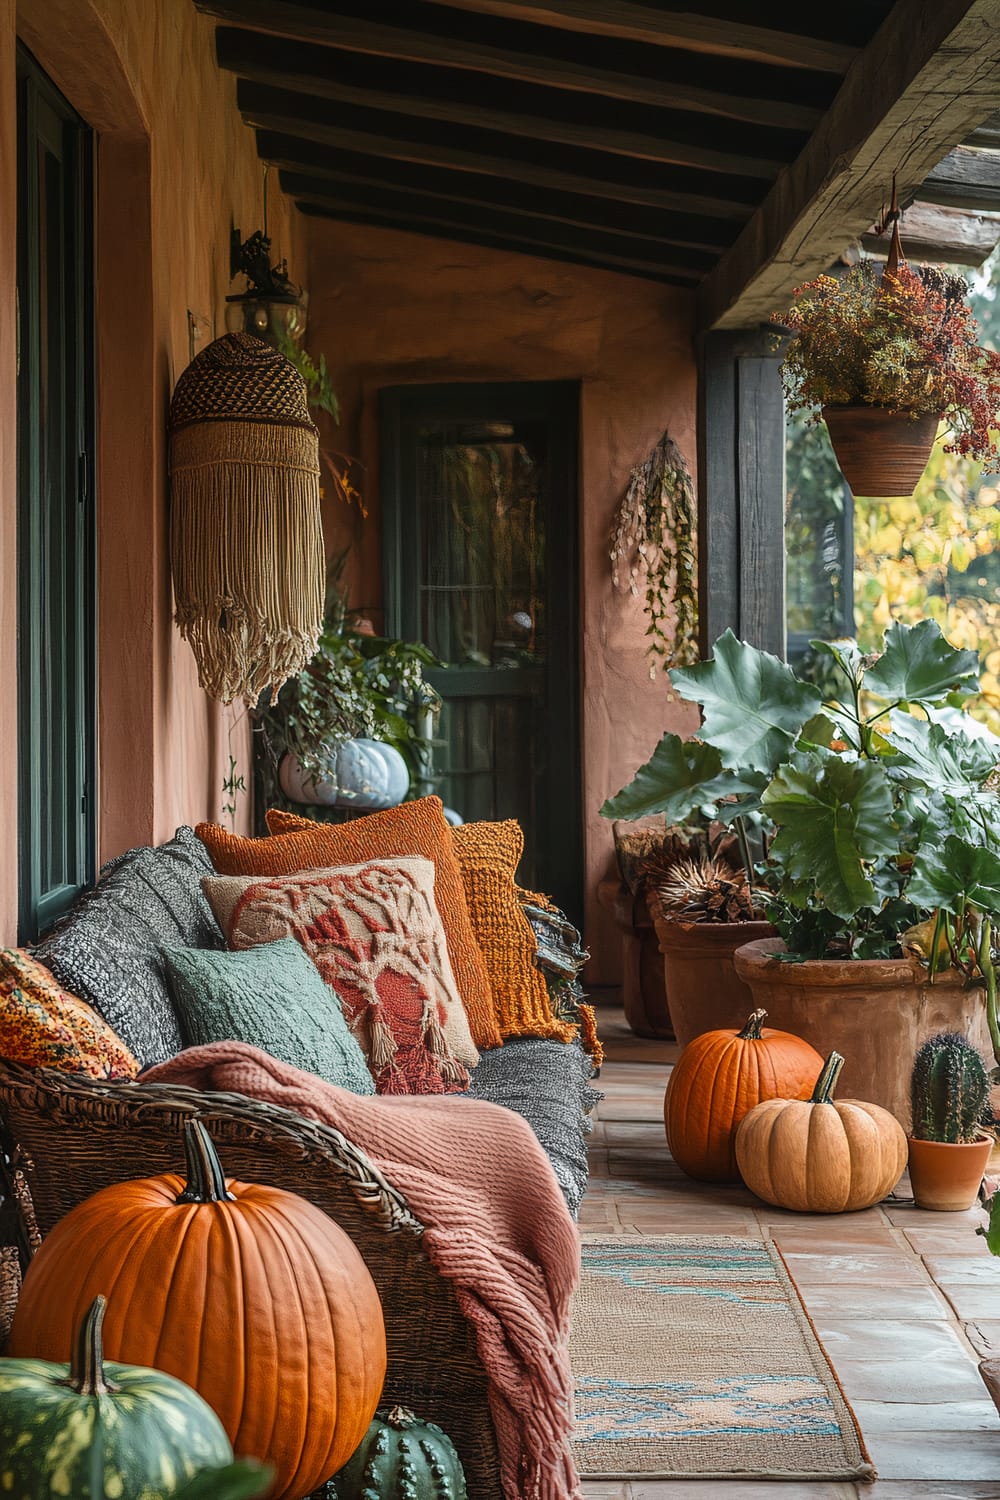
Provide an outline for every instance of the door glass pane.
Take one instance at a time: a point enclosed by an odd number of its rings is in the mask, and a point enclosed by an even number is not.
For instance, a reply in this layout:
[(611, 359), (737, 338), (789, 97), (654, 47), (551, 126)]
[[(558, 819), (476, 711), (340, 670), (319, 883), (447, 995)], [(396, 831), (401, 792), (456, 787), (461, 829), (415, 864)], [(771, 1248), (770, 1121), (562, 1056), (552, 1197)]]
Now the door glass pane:
[(544, 432), (516, 431), (512, 423), (496, 422), (423, 426), (418, 437), (417, 470), (422, 545), (421, 626), (423, 639), (443, 660), (457, 665), (485, 667), (538, 664), (545, 658), (545, 556), (542, 490), (544, 483)]
[(536, 781), (547, 771), (547, 747), (541, 727), (545, 695), (546, 623), (546, 425), (497, 421), (423, 423), (416, 431), (416, 470), (420, 544), (419, 615), (422, 638), (448, 667), (431, 678), (443, 698), (437, 757), (441, 795), (466, 821), (516, 818), (525, 830), (527, 851), (520, 878), (529, 884), (535, 877)]

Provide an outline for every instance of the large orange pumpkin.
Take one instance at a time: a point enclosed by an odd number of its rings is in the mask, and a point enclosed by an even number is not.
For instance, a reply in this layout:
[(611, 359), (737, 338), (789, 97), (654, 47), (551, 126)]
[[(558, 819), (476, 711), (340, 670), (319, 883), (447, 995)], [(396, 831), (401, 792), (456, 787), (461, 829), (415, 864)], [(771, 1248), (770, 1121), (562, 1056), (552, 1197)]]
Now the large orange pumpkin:
[(757, 1009), (741, 1029), (718, 1029), (696, 1036), (683, 1051), (670, 1076), (664, 1102), (665, 1129), (672, 1157), (685, 1173), (705, 1181), (731, 1181), (739, 1177), (734, 1147), (735, 1130), (746, 1114), (761, 1101), (776, 1098), (807, 1098), (823, 1058), (810, 1044), (792, 1034), (762, 1027), (767, 1012)]
[(834, 1051), (824, 1064), (811, 1097), (808, 1101), (772, 1100), (759, 1105), (744, 1118), (736, 1134), (736, 1158), (746, 1185), (766, 1202), (792, 1210), (816, 1213), (857, 1211), (876, 1204), (898, 1183), (907, 1163), (907, 1142), (902, 1127), (892, 1114), (875, 1104), (855, 1100), (833, 1101), (832, 1094), (845, 1059)]
[(103, 1342), (109, 1360), (163, 1370), (192, 1386), (215, 1409), (238, 1456), (258, 1458), (275, 1467), (273, 1497), (305, 1497), (346, 1463), (365, 1434), (381, 1395), (386, 1365), (385, 1332), (378, 1293), (361, 1255), (343, 1230), (309, 1201), (280, 1189), (225, 1180), (216, 1153), (200, 1122), (186, 1125), (188, 1181), (174, 1175), (129, 1181), (102, 1189), (70, 1212), (48, 1235), (27, 1269), (7, 1352), (56, 1362), (64, 1359), (74, 1331), (98, 1293), (108, 1297)]

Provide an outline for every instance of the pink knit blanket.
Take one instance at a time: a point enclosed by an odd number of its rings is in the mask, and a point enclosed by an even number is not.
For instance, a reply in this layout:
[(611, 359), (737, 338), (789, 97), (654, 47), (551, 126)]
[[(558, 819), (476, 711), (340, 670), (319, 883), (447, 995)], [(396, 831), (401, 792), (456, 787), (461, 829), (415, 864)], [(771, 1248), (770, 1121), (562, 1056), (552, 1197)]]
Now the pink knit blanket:
[(369, 1156), (426, 1228), (421, 1243), (438, 1272), (453, 1283), (459, 1306), (474, 1327), (488, 1386), (506, 1500), (579, 1500), (580, 1488), (570, 1449), (572, 1386), (568, 1355), (570, 1298), (579, 1277), (579, 1237), (547, 1158), (529, 1125), (520, 1116), (490, 1103), (437, 1096), (357, 1096), (241, 1042), (219, 1042), (193, 1048), (143, 1073), (142, 1082), (174, 1082), (205, 1090), (231, 1091), (274, 1104), (334, 1127)]

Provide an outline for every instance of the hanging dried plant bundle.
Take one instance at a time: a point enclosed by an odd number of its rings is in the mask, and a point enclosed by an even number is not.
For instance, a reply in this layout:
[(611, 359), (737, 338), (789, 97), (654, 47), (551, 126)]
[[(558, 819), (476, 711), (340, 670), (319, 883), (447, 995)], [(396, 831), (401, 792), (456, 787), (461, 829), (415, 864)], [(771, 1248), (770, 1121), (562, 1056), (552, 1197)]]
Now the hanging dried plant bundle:
[(751, 920), (756, 916), (751, 890), (742, 871), (735, 871), (724, 859), (710, 859), (678, 861), (663, 878), (651, 881), (657, 893), (664, 914), (696, 921), (715, 922), (734, 922)]
[(612, 529), (610, 555), (614, 587), (627, 587), (638, 598), (641, 578), (644, 574), (646, 610), (649, 616), (649, 652), (660, 660), (665, 671), (675, 665), (692, 664), (698, 660), (697, 604), (696, 502), (691, 478), (680, 450), (665, 432), (644, 463), (632, 469), (628, 486), (618, 506)]

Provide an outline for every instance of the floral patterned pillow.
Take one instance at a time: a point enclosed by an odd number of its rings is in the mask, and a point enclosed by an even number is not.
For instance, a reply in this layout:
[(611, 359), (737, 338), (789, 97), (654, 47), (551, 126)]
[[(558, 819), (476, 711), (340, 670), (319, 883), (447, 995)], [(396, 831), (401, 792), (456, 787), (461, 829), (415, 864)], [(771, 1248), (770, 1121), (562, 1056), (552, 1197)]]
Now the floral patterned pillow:
[(450, 963), (444, 930), (434, 900), (434, 866), (428, 859), (404, 857), (277, 876), (216, 876), (203, 879), (203, 888), (231, 948), (240, 950), (292, 936), (302, 945), (340, 1001), (343, 1013), (364, 1051), (379, 1093), (449, 1093), (468, 1087), (467, 1067), (476, 1065), (478, 1055)]
[(50, 972), (24, 949), (0, 948), (0, 1057), (28, 1067), (46, 1067), (102, 1079), (134, 1079), (140, 1066), (124, 1043), (96, 1011), (84, 1001), (62, 990)]

